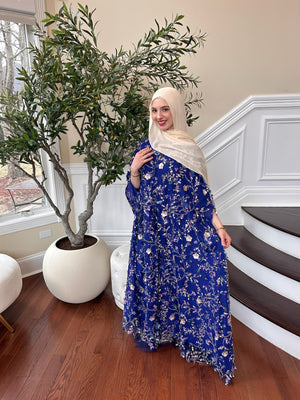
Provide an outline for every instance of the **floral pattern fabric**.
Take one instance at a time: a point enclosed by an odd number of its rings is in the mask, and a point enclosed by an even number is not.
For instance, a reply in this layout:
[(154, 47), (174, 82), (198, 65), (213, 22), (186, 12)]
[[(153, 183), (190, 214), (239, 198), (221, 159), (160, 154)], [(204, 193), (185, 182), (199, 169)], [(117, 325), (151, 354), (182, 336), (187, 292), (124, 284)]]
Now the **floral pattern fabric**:
[[(212, 216), (214, 204), (210, 190), (202, 176), (184, 167), (176, 161), (156, 151), (152, 160), (143, 166), (139, 191), (131, 184), (129, 172), (126, 195), (135, 216), (131, 241), (127, 283), (124, 306), (123, 329), (151, 350), (156, 350), (161, 344), (172, 343), (179, 347), (182, 357), (187, 360), (212, 365), (227, 385), (234, 374), (234, 362), (226, 260), (226, 256), (220, 240), (212, 224)], [(137, 151), (150, 145), (148, 140), (138, 145)]]

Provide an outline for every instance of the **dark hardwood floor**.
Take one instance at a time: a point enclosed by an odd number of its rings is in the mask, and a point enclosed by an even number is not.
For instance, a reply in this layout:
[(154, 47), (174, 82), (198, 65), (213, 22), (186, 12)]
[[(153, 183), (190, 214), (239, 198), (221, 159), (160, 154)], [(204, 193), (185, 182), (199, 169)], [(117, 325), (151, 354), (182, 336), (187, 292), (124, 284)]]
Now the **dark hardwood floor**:
[(12, 334), (0, 325), (0, 400), (161, 400), (300, 400), (300, 361), (290, 356), (261, 338), (238, 321), (233, 318), (233, 329), (237, 369), (235, 378), (227, 388), (210, 366), (188, 363), (181, 358), (177, 349), (171, 347), (161, 348), (157, 353), (143, 353), (136, 349), (130, 336), (124, 333), (121, 326), (122, 311), (115, 306), (110, 288), (93, 301), (78, 305), (66, 304), (54, 298), (46, 288), (42, 275), (38, 274), (24, 280), (21, 294), (14, 304), (2, 314), (17, 330)]

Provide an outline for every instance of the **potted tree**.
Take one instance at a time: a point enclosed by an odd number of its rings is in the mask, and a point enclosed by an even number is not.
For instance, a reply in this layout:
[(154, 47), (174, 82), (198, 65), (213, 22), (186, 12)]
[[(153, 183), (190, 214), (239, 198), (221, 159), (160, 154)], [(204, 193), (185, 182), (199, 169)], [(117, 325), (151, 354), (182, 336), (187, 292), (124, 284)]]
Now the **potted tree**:
[[(87, 6), (79, 4), (75, 13), (64, 4), (55, 16), (46, 12), (45, 27), (50, 27), (48, 34), (37, 25), (36, 35), (39, 39), (39, 45), (31, 44), (30, 49), (32, 60), (32, 70), (19, 69), (19, 78), (23, 83), (22, 91), (15, 93), (7, 92), (0, 95), (1, 120), (9, 134), (0, 140), (0, 160), (2, 165), (12, 163), (34, 181), (42, 191), (46, 200), (60, 219), (65, 229), (66, 238), (55, 242), (55, 249), (62, 247), (65, 254), (69, 257), (73, 250), (83, 249), (87, 252), (100, 240), (87, 233), (88, 221), (93, 214), (93, 204), (102, 185), (109, 185), (121, 177), (137, 143), (147, 131), (148, 99), (147, 94), (152, 92), (162, 84), (170, 84), (179, 89), (198, 85), (199, 79), (191, 74), (182, 62), (182, 56), (195, 53), (205, 39), (205, 34), (191, 34), (189, 27), (183, 28), (182, 23), (183, 15), (176, 15), (171, 22), (165, 21), (163, 27), (155, 20), (156, 27), (143, 36), (132, 50), (117, 49), (110, 55), (98, 47), (95, 29), (97, 24), (93, 20), (94, 11), (90, 12)], [(71, 151), (81, 157), (87, 168), (87, 188), (86, 209), (77, 216), (76, 230), (72, 228), (71, 212), (74, 195), (70, 179), (55, 146), (65, 135), (77, 135), (77, 142), (71, 147)], [(47, 185), (47, 175), (43, 167), (43, 155), (47, 157), (52, 164), (57, 177), (63, 184), (65, 195), (65, 205), (61, 210), (52, 198)], [(186, 101), (188, 122), (192, 123), (195, 119), (191, 112), (191, 105), (201, 103), (199, 96), (191, 97)], [(50, 263), (57, 265), (56, 257), (51, 254)], [(30, 172), (22, 167), (25, 163), (31, 166)], [(37, 176), (37, 164), (42, 170), (41, 176)], [(109, 251), (104, 258), (108, 264)], [(84, 301), (91, 296), (87, 296), (79, 301)], [(71, 261), (72, 274), (75, 270)], [(84, 261), (84, 268), (89, 263)]]

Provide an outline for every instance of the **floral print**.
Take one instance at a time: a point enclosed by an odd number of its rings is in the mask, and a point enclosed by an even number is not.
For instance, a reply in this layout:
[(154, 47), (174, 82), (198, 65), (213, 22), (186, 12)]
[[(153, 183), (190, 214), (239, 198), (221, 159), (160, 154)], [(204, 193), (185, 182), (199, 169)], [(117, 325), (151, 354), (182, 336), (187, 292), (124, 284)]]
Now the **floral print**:
[[(190, 361), (212, 365), (227, 385), (235, 373), (228, 288), (228, 278), (225, 253), (218, 236), (212, 224), (212, 216), (214, 205), (210, 189), (200, 175), (186, 168), (176, 161), (156, 151), (152, 160), (143, 166), (141, 178), (141, 185), (138, 191), (131, 183), (129, 172), (126, 195), (135, 216), (131, 243), (123, 321), (123, 328), (151, 351), (157, 350), (158, 346), (167, 342), (172, 343), (179, 348), (183, 358)], [(137, 151), (150, 145), (148, 140), (139, 144)]]

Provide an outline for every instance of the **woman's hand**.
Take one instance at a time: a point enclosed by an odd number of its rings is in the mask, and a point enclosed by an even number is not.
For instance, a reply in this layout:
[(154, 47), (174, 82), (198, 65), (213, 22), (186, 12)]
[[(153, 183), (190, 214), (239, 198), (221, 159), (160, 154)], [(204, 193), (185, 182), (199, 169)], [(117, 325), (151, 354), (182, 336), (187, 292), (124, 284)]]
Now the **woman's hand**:
[(151, 148), (147, 147), (137, 152), (132, 162), (131, 167), (130, 169), (133, 174), (133, 175), (137, 175), (139, 173), (140, 167), (141, 169), (143, 165), (153, 159), (153, 156), (154, 152)]
[(153, 159), (153, 156), (154, 152), (151, 148), (147, 147), (137, 152), (132, 162), (130, 169), (131, 177), (131, 181), (133, 185), (136, 189), (139, 189), (140, 185), (140, 173), (139, 171), (142, 166)]
[(224, 228), (220, 229), (217, 229), (217, 233), (221, 240), (221, 243), (224, 248), (228, 248), (230, 246), (231, 242), (231, 238), (227, 232)]
[(215, 228), (217, 233), (221, 240), (221, 243), (224, 248), (228, 248), (230, 246), (231, 242), (231, 238), (224, 227), (221, 221), (216, 213), (216, 212), (214, 209), (213, 215), (212, 222)]

